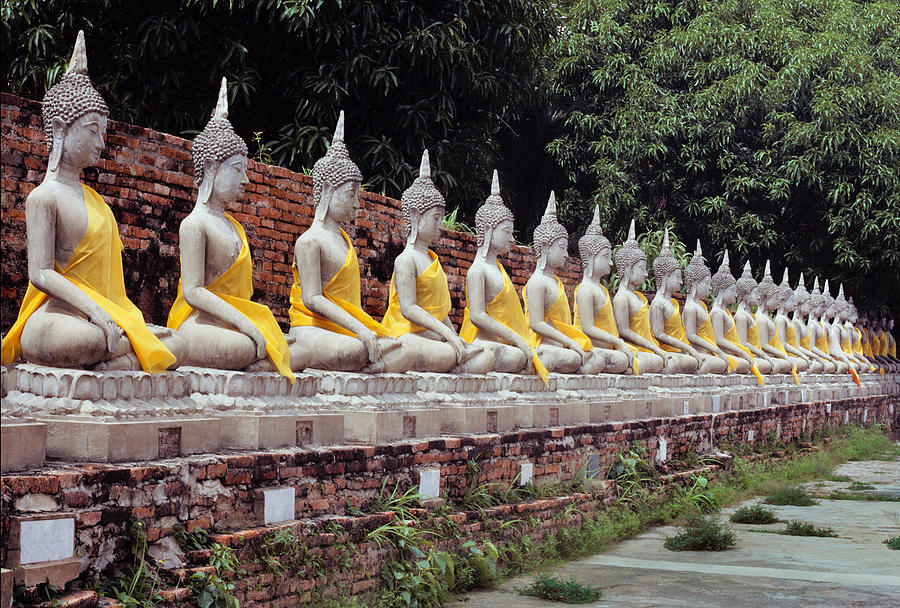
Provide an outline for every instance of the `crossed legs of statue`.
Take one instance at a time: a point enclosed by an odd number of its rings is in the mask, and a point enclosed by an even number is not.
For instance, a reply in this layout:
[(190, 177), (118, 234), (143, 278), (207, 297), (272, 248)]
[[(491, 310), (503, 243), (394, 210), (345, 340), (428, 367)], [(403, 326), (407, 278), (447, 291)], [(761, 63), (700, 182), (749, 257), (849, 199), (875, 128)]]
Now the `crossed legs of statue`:
[(665, 369), (668, 374), (679, 373), (693, 373), (697, 371), (699, 365), (698, 361), (694, 357), (681, 353), (671, 353), (666, 358)]
[(650, 373), (661, 373), (665, 366), (665, 361), (662, 357), (650, 352), (639, 351), (636, 353), (639, 363), (639, 374)]
[(392, 373), (405, 372), (411, 368), (412, 357), (407, 349), (402, 348), (402, 344), (393, 338), (378, 338), (382, 353), (381, 359), (369, 364), (367, 350), (362, 341), (353, 336), (349, 336), (313, 326), (300, 326), (290, 328), (289, 341), (292, 369), (295, 361), (307, 360), (306, 368), (351, 372), (358, 371), (369, 373)]
[(456, 364), (456, 351), (449, 343), (421, 336), (417, 333), (407, 333), (398, 338), (399, 342), (413, 355), (413, 362), (410, 369), (419, 371), (443, 373), (451, 372), (458, 373), (485, 374), (493, 369), (495, 356), (492, 351), (467, 345), (471, 356), (461, 363)]
[[(223, 327), (216, 323), (206, 322), (203, 314), (194, 312), (180, 325), (179, 332), (187, 341), (190, 346), (184, 365), (221, 369), (257, 371), (273, 371), (274, 367), (268, 359), (257, 360), (257, 348), (252, 339), (241, 332)], [(256, 369), (249, 369), (251, 365)]]
[(603, 358), (594, 356), (593, 351), (589, 351), (586, 361), (582, 364), (582, 358), (576, 351), (566, 348), (551, 345), (541, 344), (537, 349), (538, 357), (551, 373), (573, 374), (577, 373), (586, 374), (597, 374), (603, 370)]
[(620, 351), (597, 347), (595, 346), (591, 351), (593, 359), (597, 359), (600, 364), (600, 372), (604, 373), (619, 374), (623, 374), (629, 369), (631, 362), (625, 354)]
[(520, 373), (529, 366), (531, 362), (525, 356), (521, 349), (502, 343), (481, 339), (476, 337), (472, 344), (492, 353), (494, 357), (493, 371), (504, 373)]
[(778, 358), (773, 357), (772, 360), (774, 364), (772, 373), (779, 374), (790, 374), (793, 368), (793, 364), (789, 360)]
[(699, 373), (724, 374), (728, 368), (728, 364), (720, 357), (714, 356), (704, 353), (698, 353), (700, 357)]
[[(77, 368), (92, 368), (100, 370), (140, 370), (141, 366), (127, 337), (121, 336), (117, 350), (111, 357), (104, 359), (108, 354), (106, 337), (101, 329), (72, 308), (53, 300), (48, 300), (30, 316), (22, 331), (21, 346), (24, 360), (40, 365)], [(184, 337), (164, 327), (148, 325), (148, 329), (159, 338), (169, 351), (175, 356), (178, 363), (183, 364), (188, 352), (188, 343)]]

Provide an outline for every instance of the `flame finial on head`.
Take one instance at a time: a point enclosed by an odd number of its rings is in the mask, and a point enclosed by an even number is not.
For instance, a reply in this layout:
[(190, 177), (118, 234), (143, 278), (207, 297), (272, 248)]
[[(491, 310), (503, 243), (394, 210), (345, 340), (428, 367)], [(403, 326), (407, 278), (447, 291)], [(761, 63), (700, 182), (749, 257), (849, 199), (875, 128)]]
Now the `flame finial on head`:
[(343, 110), (340, 110), (331, 145), (323, 157), (317, 160), (313, 167), (313, 201), (316, 206), (320, 203), (325, 186), (329, 186), (336, 189), (348, 182), (362, 182), (362, 175), (360, 169), (350, 158), (347, 148), (344, 142), (345, 132), (345, 119)]
[(704, 279), (712, 277), (706, 265), (703, 257), (701, 244), (698, 238), (696, 245), (695, 251), (690, 261), (684, 271), (684, 277), (685, 289), (690, 291), (691, 287)]
[(759, 286), (753, 277), (750, 263), (748, 259), (745, 263), (741, 276), (736, 280), (736, 294), (739, 302), (744, 300), (751, 292)]
[(625, 273), (630, 271), (635, 265), (641, 261), (646, 262), (646, 255), (640, 248), (636, 238), (636, 227), (635, 220), (631, 219), (627, 239), (615, 254), (615, 263), (617, 271), (621, 279)]
[(711, 288), (714, 295), (718, 295), (736, 283), (735, 279), (730, 269), (728, 249), (727, 251), (727, 247), (724, 251), (722, 260), (719, 268), (716, 273), (712, 276), (711, 283)]
[(671, 251), (668, 228), (665, 228), (663, 241), (658, 255), (653, 262), (654, 275), (658, 287), (662, 285), (662, 280), (676, 272), (680, 272), (681, 268), (680, 264)]
[(85, 39), (83, 30), (79, 30), (76, 39), (76, 41), (67, 71), (67, 73), (88, 75), (88, 71)]

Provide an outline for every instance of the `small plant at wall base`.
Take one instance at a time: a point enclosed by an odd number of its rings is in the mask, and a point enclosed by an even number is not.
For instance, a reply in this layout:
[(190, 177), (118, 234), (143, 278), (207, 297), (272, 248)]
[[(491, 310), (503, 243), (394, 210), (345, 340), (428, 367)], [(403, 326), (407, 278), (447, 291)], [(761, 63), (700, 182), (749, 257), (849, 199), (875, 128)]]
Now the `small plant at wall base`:
[(774, 512), (760, 504), (756, 504), (751, 506), (746, 506), (738, 508), (732, 515), (730, 520), (735, 523), (752, 524), (768, 524), (775, 523), (779, 521)]
[(795, 521), (789, 521), (784, 530), (778, 533), (786, 535), (795, 536), (828, 537), (838, 537), (838, 534), (834, 532), (832, 528), (820, 528), (809, 522)]
[(666, 537), (664, 544), (665, 548), (674, 551), (721, 551), (736, 545), (736, 537), (733, 531), (722, 523), (714, 516), (704, 516), (694, 515), (689, 517), (681, 532), (674, 536)]
[(587, 587), (579, 583), (572, 577), (566, 580), (540, 573), (533, 583), (527, 587), (518, 589), (519, 594), (537, 597), (547, 600), (571, 604), (587, 604), (600, 598), (602, 594), (599, 590)]
[(883, 541), (883, 544), (887, 545), (888, 548), (892, 550), (900, 550), (900, 536), (896, 536), (887, 539)]
[(807, 494), (805, 490), (799, 486), (782, 486), (769, 493), (764, 502), (768, 504), (783, 506), (811, 506), (817, 504), (815, 500)]

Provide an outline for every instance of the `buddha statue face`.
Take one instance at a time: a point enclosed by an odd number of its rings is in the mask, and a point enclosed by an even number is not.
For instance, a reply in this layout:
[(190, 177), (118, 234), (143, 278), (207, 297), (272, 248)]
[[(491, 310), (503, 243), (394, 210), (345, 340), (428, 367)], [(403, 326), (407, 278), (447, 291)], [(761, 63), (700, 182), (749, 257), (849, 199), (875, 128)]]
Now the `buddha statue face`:
[(53, 148), (61, 151), (61, 161), (77, 171), (95, 165), (98, 161), (105, 146), (105, 137), (108, 121), (107, 116), (98, 112), (88, 112), (67, 126), (59, 117), (52, 119), (51, 129), (53, 136)]
[(578, 245), (582, 266), (587, 273), (598, 279), (608, 275), (612, 268), (612, 252), (611, 243), (605, 237), (600, 226), (600, 207), (596, 205), (594, 211), (593, 219), (587, 228), (585, 233), (579, 240)]
[(607, 276), (611, 272), (612, 266), (612, 253), (610, 248), (605, 248), (591, 258), (594, 273), (597, 278)]
[(782, 295), (778, 289), (775, 289), (767, 300), (766, 305), (766, 310), (775, 310), (779, 308), (782, 304), (784, 300)]
[(552, 242), (549, 248), (547, 248), (545, 252), (546, 258), (546, 264), (548, 268), (555, 269), (562, 267), (565, 263), (567, 255), (567, 239), (559, 238)]
[(335, 188), (327, 184), (323, 186), (319, 206), (325, 210), (327, 215), (333, 217), (338, 223), (346, 223), (354, 220), (360, 201), (361, 181), (347, 181)]
[(239, 154), (235, 154), (224, 160), (207, 173), (208, 176), (213, 176), (211, 197), (224, 203), (239, 201), (243, 196), (244, 190), (249, 181), (247, 174), (247, 167), (248, 161), (246, 156)]
[(662, 283), (660, 286), (663, 290), (665, 294), (670, 295), (678, 291), (682, 286), (683, 282), (680, 270), (678, 271), (670, 272), (662, 278)]
[(758, 287), (754, 287), (746, 296), (743, 301), (750, 307), (759, 306), (761, 301)]
[(490, 250), (497, 254), (505, 254), (509, 251), (513, 237), (514, 223), (510, 220), (503, 220), (496, 227), (487, 229), (488, 236), (487, 240)]
[(441, 206), (435, 206), (421, 213), (417, 208), (410, 209), (410, 222), (415, 223), (417, 238), (427, 246), (432, 244), (437, 241), (440, 237), (443, 226), (443, 219), (445, 212), (445, 208)]
[(704, 299), (708, 297), (711, 291), (711, 276), (705, 276), (695, 283), (694, 286), (695, 292), (698, 298)]
[(640, 286), (647, 278), (648, 274), (646, 264), (646, 259), (638, 259), (635, 263), (625, 269), (626, 280), (630, 288), (634, 288)]
[(735, 302), (736, 298), (736, 285), (732, 284), (727, 286), (719, 292), (716, 296), (716, 301), (719, 302), (720, 301), (725, 307)]

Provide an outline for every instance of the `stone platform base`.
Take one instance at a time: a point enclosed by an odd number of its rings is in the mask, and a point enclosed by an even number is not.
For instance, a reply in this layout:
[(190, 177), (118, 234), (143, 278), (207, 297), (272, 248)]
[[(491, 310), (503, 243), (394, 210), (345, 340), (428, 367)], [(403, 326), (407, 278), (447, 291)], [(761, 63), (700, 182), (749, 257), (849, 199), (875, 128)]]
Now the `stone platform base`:
[(538, 377), (508, 374), (460, 375), (418, 373), (369, 375), (312, 370), (298, 375), (295, 384), (276, 374), (190, 368), (154, 375), (137, 372), (98, 372), (60, 369), (24, 364), (2, 369), (3, 472), (41, 467), (44, 457), (71, 462), (112, 462), (145, 461), (232, 449), (254, 450), (306, 446), (340, 445), (345, 442), (382, 443), (401, 439), (435, 437), (444, 434), (502, 433), (517, 429), (571, 426), (613, 421), (701, 414), (858, 397), (900, 394), (900, 375), (863, 374), (858, 388), (849, 375), (802, 375), (798, 385), (790, 375), (769, 375), (761, 387), (752, 376), (676, 375), (552, 375), (547, 386)]

